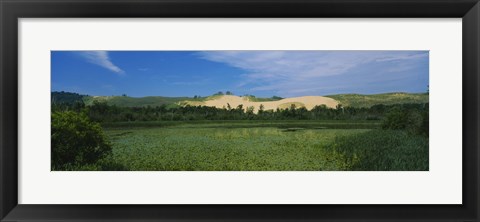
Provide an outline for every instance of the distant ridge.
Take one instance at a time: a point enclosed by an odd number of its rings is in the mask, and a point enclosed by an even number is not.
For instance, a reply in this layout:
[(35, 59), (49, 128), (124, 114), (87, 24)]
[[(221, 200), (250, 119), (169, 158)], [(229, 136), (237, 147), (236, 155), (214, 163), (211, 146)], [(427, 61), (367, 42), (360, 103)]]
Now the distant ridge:
[(145, 107), (149, 106), (153, 107), (165, 105), (168, 107), (178, 107), (177, 103), (181, 101), (189, 99), (189, 97), (169, 97), (155, 96), (141, 97), (135, 98), (137, 97), (119, 96), (89, 96), (84, 99), (86, 105), (92, 105), (94, 101), (105, 102), (110, 105), (115, 105), (119, 107)]
[(399, 104), (412, 103), (429, 103), (429, 93), (413, 93), (395, 92), (393, 93), (387, 93), (367, 95), (357, 94), (347, 94), (329, 95), (325, 97), (332, 98), (340, 102), (343, 106), (360, 107), (370, 107), (374, 105), (382, 104), (387, 105)]
[[(253, 105), (257, 111), (261, 103), (264, 107), (264, 110), (273, 109), (277, 109), (272, 104), (281, 109), (288, 108), (293, 104), (298, 108), (303, 106), (310, 110), (312, 105), (319, 105), (323, 104), (334, 109), (338, 103), (345, 107), (349, 106), (354, 107), (369, 107), (379, 104), (390, 105), (394, 104), (415, 103), (429, 103), (429, 93), (407, 93), (399, 92), (367, 95), (357, 94), (343, 94), (323, 96), (309, 96), (278, 99), (264, 98), (258, 98), (251, 96), (216, 95), (205, 97), (191, 98), (193, 97), (172, 97), (152, 96), (144, 97), (114, 96), (96, 96), (82, 95), (77, 93), (65, 92), (52, 92), (52, 103), (64, 103), (83, 102), (87, 105), (92, 105), (94, 101), (101, 102), (105, 102), (110, 105), (115, 105), (119, 107), (145, 107), (149, 106), (153, 107), (165, 105), (168, 108), (189, 105), (195, 106), (208, 105), (223, 108), (223, 104), (227, 109), (227, 102), (232, 108), (236, 108), (240, 104), (244, 104), (244, 108)], [(221, 100), (221, 98), (233, 98), (232, 102)]]

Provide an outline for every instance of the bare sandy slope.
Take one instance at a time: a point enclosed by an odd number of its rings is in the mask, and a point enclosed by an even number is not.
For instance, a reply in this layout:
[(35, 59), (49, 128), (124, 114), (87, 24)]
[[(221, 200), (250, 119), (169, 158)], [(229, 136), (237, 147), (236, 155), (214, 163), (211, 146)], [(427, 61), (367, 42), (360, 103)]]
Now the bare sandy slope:
[[(308, 96), (287, 98), (280, 100), (276, 101), (272, 101), (256, 102), (249, 101), (247, 97), (242, 97), (231, 95), (226, 95), (210, 100), (203, 101), (201, 105), (206, 106), (210, 106), (220, 108), (227, 108), (229, 103), (231, 108), (235, 108), (242, 103), (244, 110), (248, 107), (254, 107), (254, 112), (257, 113), (261, 104), (264, 106), (264, 110), (275, 110), (278, 108), (282, 109), (289, 108), (293, 103), (297, 108), (304, 107), (309, 110), (318, 105), (326, 105), (327, 107), (334, 108), (337, 106), (338, 102), (333, 99), (321, 96)], [(201, 104), (195, 104), (188, 102), (186, 104), (197, 105)]]

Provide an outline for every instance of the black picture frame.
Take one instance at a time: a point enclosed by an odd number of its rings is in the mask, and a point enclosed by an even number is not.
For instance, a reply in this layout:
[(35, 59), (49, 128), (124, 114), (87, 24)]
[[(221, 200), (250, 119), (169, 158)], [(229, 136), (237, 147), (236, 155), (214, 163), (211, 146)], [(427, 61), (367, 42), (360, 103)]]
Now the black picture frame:
[[(0, 80), (0, 213), (1, 221), (160, 221), (264, 221), (398, 221), (479, 221), (479, 186), (479, 101), (480, 43), (480, 6), (477, 0), (283, 0), (141, 0), (120, 0), (116, 1), (102, 0), (0, 0), (1, 57), (0, 62), (1, 71)], [(463, 204), (459, 205), (28, 205), (18, 204), (18, 105), (18, 22), (18, 18), (48, 18), (80, 18), (182, 17), (208, 17), (217, 18), (238, 17), (281, 18), (303, 17), (305, 18), (318, 17), (422, 18), (429, 17), (434, 18), (453, 17), (462, 18), (463, 70), (463, 182)]]

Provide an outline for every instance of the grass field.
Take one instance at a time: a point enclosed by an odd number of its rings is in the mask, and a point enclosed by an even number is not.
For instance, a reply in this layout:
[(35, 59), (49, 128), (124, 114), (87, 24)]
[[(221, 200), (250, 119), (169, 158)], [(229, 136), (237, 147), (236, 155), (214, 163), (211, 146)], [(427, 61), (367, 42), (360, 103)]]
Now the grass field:
[(100, 162), (94, 166), (86, 166), (83, 170), (126, 170), (149, 171), (175, 171), (179, 170), (196, 171), (317, 171), (364, 170), (428, 170), (428, 141), (425, 137), (408, 135), (402, 131), (387, 131), (378, 129), (378, 122), (365, 121), (357, 122), (327, 121), (318, 122), (306, 121), (258, 122), (240, 121), (214, 122), (210, 122), (158, 124), (147, 127), (140, 124), (127, 127), (120, 125), (105, 128), (105, 133), (113, 145), (113, 154), (110, 158)]
[(316, 128), (343, 129), (377, 129), (381, 127), (381, 121), (375, 120), (323, 120), (319, 121), (303, 120), (285, 120), (279, 121), (257, 120), (200, 120), (198, 121), (148, 121), (112, 122), (102, 123), (105, 129), (120, 128), (156, 127), (169, 127), (198, 128), (254, 128), (261, 127), (290, 128), (295, 128), (297, 127), (309, 129)]

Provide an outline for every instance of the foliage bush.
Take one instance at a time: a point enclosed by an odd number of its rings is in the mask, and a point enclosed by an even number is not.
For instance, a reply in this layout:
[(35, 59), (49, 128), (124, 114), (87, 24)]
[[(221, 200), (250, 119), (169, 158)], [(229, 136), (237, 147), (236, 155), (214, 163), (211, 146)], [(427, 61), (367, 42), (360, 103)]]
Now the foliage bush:
[(412, 109), (407, 107), (401, 106), (395, 107), (388, 112), (385, 116), (382, 126), (383, 129), (401, 130), (405, 130), (412, 134), (416, 134), (426, 136), (428, 137), (429, 133), (429, 115), (428, 104), (426, 103), (422, 109)]
[(86, 165), (95, 163), (110, 154), (112, 150), (110, 143), (106, 140), (101, 126), (97, 123), (91, 121), (86, 114), (69, 111), (63, 112), (53, 112), (51, 118), (51, 142), (52, 170), (58, 170), (72, 168), (72, 167)]

